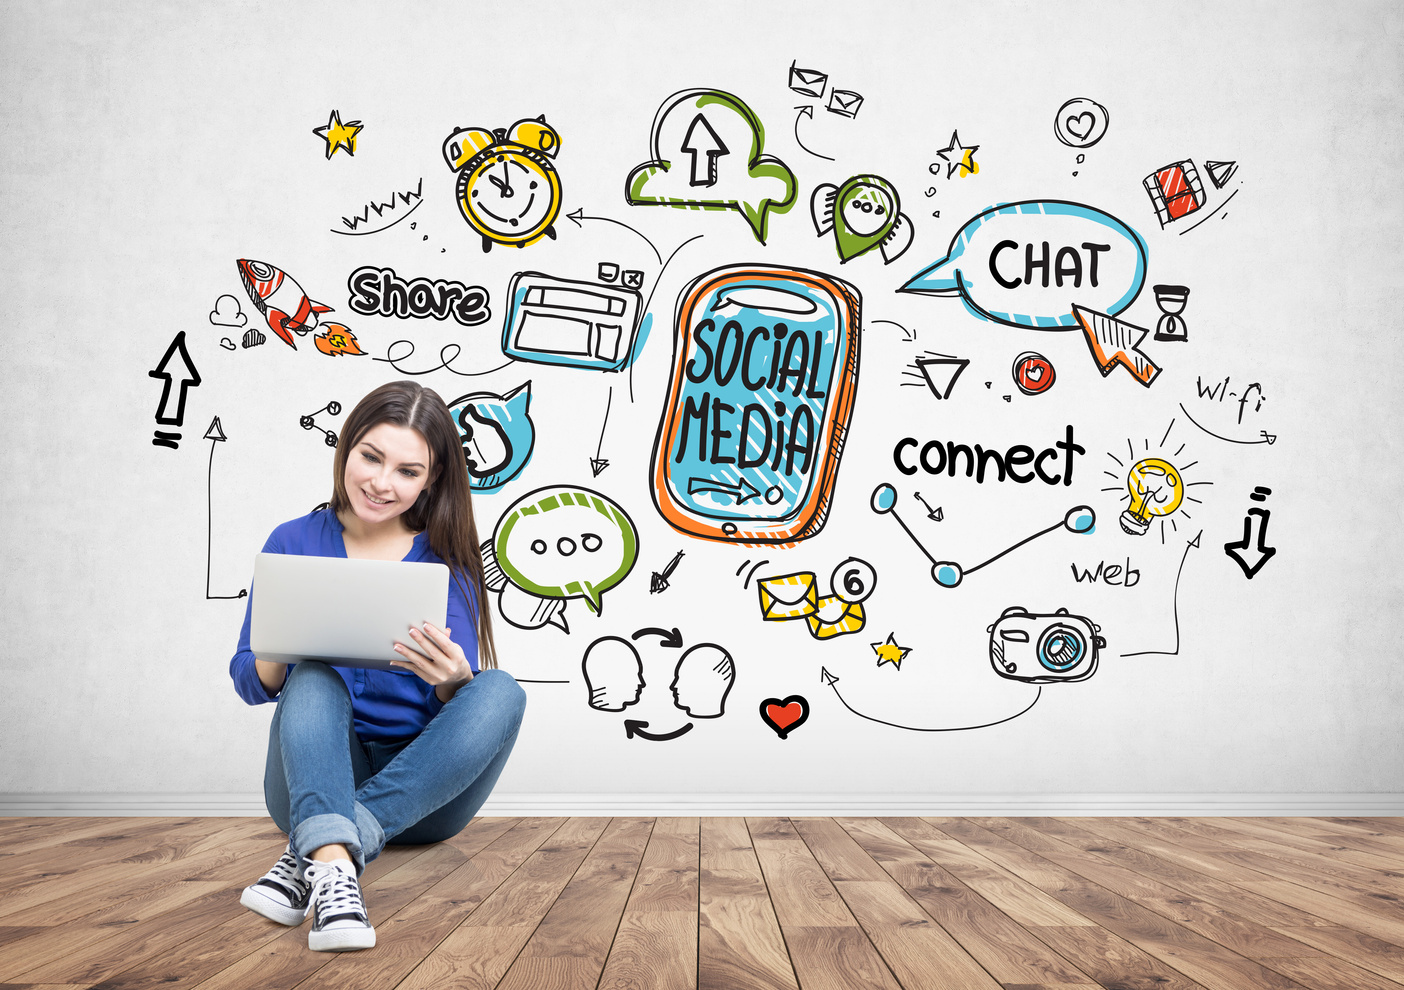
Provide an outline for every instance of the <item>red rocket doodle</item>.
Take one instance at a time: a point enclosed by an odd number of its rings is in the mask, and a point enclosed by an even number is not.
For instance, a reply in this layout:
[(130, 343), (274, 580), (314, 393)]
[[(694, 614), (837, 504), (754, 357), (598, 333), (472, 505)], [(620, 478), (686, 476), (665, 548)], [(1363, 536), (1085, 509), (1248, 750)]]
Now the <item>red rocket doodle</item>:
[(249, 298), (265, 316), (269, 327), (290, 346), (297, 348), (292, 333), (302, 334), (318, 327), (318, 315), (330, 312), (331, 308), (310, 299), (298, 283), (280, 269), (264, 262), (239, 258), (237, 265)]

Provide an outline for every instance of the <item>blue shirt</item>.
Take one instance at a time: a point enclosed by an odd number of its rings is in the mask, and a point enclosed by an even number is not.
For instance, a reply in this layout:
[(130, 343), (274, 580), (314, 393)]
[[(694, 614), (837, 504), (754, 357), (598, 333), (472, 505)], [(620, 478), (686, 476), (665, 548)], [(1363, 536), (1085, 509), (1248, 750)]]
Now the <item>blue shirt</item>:
[[(399, 740), (416, 736), (443, 707), (432, 686), (410, 671), (333, 667), (346, 683), (351, 696), (356, 734), (363, 741)], [(342, 523), (329, 508), (322, 508), (278, 526), (265, 543), (262, 552), (346, 558)], [(471, 607), (458, 578), (450, 577), (446, 619), (451, 639), (461, 646), (473, 672), (478, 673), (478, 649), (475, 618), (476, 590)], [(230, 673), (239, 696), (250, 705), (275, 701), (277, 694), (269, 694), (258, 677), (250, 644), (250, 628), (253, 597), (251, 591), (237, 650), (230, 661)], [(444, 562), (430, 548), (427, 531), (417, 534), (405, 561)], [(309, 590), (308, 608), (316, 607), (315, 590)]]

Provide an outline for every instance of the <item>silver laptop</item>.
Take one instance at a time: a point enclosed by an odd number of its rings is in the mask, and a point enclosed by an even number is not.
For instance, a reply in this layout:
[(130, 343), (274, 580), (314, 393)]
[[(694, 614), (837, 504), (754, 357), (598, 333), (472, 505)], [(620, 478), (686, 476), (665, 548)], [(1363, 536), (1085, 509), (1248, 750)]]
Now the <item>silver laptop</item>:
[(429, 622), (441, 629), (445, 626), (450, 569), (442, 563), (388, 561), (262, 553), (256, 555), (253, 590), (250, 647), (258, 659), (292, 665), (307, 658), (341, 666), (404, 670), (391, 666), (391, 661), (405, 659), (392, 648), (396, 640), (414, 649), (408, 628)]

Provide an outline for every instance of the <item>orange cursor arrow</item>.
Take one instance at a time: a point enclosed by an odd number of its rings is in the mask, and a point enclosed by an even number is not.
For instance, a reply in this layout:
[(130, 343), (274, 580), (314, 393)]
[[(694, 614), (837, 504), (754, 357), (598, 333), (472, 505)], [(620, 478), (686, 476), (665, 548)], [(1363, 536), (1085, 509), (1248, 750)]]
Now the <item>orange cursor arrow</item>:
[(1139, 345), (1151, 331), (1116, 319), (1111, 316), (1073, 304), (1073, 314), (1083, 330), (1090, 350), (1103, 376), (1108, 376), (1117, 364), (1123, 365), (1133, 377), (1148, 388), (1162, 369), (1155, 365), (1139, 350)]

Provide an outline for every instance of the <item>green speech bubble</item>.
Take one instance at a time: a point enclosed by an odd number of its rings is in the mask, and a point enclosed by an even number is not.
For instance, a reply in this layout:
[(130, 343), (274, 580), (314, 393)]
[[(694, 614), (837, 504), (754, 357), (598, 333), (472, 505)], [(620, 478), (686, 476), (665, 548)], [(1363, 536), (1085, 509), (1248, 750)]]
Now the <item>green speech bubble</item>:
[(602, 594), (622, 581), (634, 567), (638, 550), (638, 534), (629, 515), (608, 497), (587, 489), (567, 486), (553, 486), (532, 491), (513, 504), (498, 521), (493, 540), (498, 563), (510, 581), (525, 591), (546, 598), (584, 598), (588, 607), (598, 615), (602, 609)]

